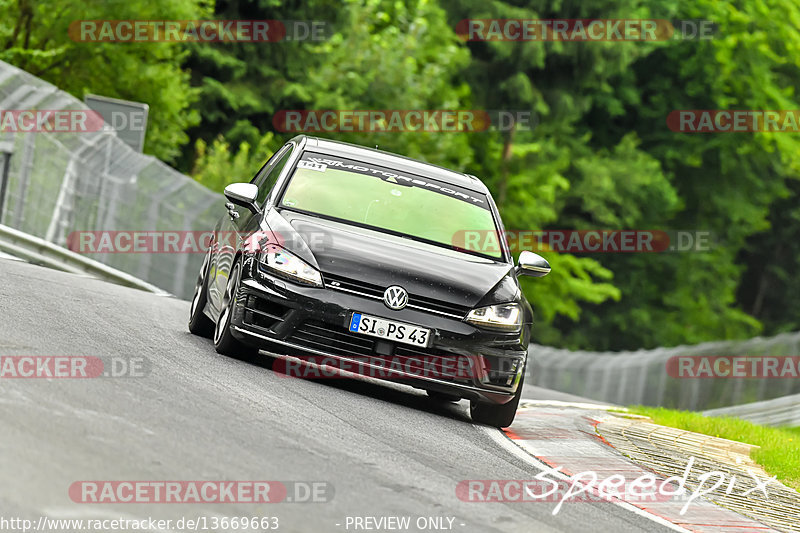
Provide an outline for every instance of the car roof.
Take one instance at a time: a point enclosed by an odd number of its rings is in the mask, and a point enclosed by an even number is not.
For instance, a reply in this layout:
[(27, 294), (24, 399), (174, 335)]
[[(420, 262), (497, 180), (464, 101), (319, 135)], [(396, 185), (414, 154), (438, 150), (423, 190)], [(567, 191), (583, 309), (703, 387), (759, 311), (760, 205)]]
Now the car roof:
[(490, 194), (484, 183), (474, 176), (454, 171), (446, 168), (382, 150), (369, 148), (345, 142), (302, 135), (294, 138), (295, 141), (307, 140), (305, 149), (329, 155), (336, 155), (391, 168), (423, 176), (473, 191)]

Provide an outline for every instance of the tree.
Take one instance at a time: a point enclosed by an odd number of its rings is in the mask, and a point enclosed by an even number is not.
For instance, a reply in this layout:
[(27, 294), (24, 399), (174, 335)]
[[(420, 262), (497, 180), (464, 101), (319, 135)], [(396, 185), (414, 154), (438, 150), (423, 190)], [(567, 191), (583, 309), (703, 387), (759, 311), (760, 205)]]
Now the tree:
[(198, 113), (190, 108), (196, 97), (196, 92), (189, 87), (189, 74), (181, 68), (187, 52), (181, 43), (134, 42), (125, 43), (105, 42), (79, 42), (71, 39), (69, 29), (71, 22), (86, 20), (190, 20), (206, 18), (211, 12), (208, 0), (165, 0), (155, 3), (144, 0), (117, 2), (70, 0), (0, 0), (0, 60), (6, 61), (48, 81), (79, 98), (90, 93), (148, 103), (150, 110), (145, 151), (167, 161), (172, 161), (178, 154), (179, 148), (189, 140), (186, 130), (198, 121)]
[[(196, 142), (213, 143), (219, 136), (236, 148), (245, 142), (251, 147), (256, 147), (264, 134), (273, 130), (272, 117), (279, 110), (300, 108), (309, 98), (306, 82), (310, 72), (326, 59), (317, 53), (317, 34), (310, 34), (307, 40), (288, 40), (248, 43), (204, 43), (190, 44), (184, 66), (191, 74), (191, 84), (199, 96), (194, 108), (200, 117), (199, 121), (187, 131), (192, 141), (184, 150), (179, 161), (179, 167), (189, 171), (194, 165)], [(327, 39), (346, 11), (334, 0), (289, 3), (276, 0), (245, 0), (233, 1), (221, 0), (216, 3), (213, 17), (225, 20), (263, 20), (282, 21), (290, 37), (302, 36), (302, 25), (320, 26), (323, 32), (318, 36)], [(253, 161), (256, 166), (271, 154), (254, 154)], [(292, 135), (282, 134), (275, 138), (278, 144)]]

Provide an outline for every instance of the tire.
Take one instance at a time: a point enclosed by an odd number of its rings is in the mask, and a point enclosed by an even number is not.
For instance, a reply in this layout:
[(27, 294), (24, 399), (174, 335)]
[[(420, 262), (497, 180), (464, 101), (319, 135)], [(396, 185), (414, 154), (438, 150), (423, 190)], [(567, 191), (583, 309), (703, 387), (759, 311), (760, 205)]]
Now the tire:
[(470, 412), (473, 422), (499, 428), (507, 427), (511, 425), (515, 417), (516, 413), (522, 394), (524, 379), (524, 373), (514, 396), (510, 402), (501, 405), (484, 402), (471, 401), (470, 406)]
[(222, 301), (222, 307), (214, 329), (213, 341), (216, 350), (219, 354), (243, 358), (252, 357), (258, 353), (258, 349), (247, 345), (235, 338), (231, 333), (231, 318), (233, 313), (233, 309), (236, 304), (235, 299), (238, 290), (239, 280), (241, 273), (241, 261), (237, 259), (231, 269), (228, 281)]
[(430, 390), (426, 390), (427, 395), (433, 400), (441, 402), (457, 402), (461, 400), (461, 396), (450, 394)]
[(206, 316), (203, 311), (207, 303), (208, 292), (207, 281), (210, 264), (211, 248), (204, 257), (203, 264), (198, 275), (194, 294), (192, 299), (188, 324), (188, 329), (192, 334), (207, 338), (212, 338), (214, 331), (214, 322)]

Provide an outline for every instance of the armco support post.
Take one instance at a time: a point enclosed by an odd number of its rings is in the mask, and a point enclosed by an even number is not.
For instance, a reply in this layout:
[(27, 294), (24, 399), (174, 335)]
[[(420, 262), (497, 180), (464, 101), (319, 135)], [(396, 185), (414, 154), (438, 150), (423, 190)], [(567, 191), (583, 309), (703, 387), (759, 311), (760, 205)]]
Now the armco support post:
[(0, 175), (0, 223), (2, 223), (8, 184), (8, 178), (12, 153), (12, 149), (10, 143), (0, 143), (0, 153), (3, 157), (3, 163), (2, 172)]

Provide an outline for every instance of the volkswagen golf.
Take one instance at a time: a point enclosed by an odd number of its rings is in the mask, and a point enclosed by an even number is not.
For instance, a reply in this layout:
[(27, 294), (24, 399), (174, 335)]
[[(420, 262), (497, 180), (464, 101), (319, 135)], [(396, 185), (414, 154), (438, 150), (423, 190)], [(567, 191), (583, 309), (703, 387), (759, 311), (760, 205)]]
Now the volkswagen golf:
[(214, 238), (200, 270), (190, 312), (189, 331), (212, 339), (218, 353), (233, 355), (265, 351), (310, 365), (339, 368), (355, 374), (401, 382), (426, 391), (432, 398), (444, 401), (469, 400), (473, 422), (504, 428), (512, 423), (522, 392), (533, 314), (517, 280), (522, 274), (541, 278), (551, 270), (547, 260), (529, 251), (521, 252), (516, 264), (503, 237), (504, 230), (499, 212), (486, 186), (475, 177), (386, 152), (307, 136), (293, 138), (272, 156), (249, 183), (234, 183), (225, 187), (226, 211), (214, 229)]

